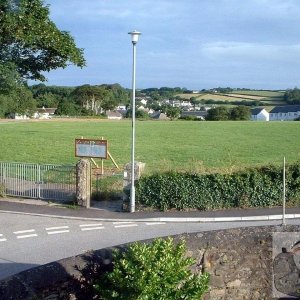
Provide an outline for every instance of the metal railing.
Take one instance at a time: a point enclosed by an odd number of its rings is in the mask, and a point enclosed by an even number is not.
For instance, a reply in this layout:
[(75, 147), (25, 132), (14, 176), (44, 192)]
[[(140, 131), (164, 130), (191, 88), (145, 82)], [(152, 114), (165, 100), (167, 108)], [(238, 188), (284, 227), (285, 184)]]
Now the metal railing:
[(0, 183), (3, 187), (6, 194), (10, 196), (52, 200), (63, 201), (67, 201), (72, 200), (76, 192), (76, 167), (69, 165), (38, 164), (6, 162), (0, 162)]

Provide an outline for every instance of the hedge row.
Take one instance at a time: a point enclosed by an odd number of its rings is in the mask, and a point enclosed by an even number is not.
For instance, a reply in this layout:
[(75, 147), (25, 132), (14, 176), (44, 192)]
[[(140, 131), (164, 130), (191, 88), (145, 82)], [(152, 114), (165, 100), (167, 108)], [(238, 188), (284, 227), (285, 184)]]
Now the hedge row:
[[(203, 210), (238, 207), (268, 207), (282, 205), (283, 175), (282, 168), (273, 166), (259, 168), (251, 169), (231, 174), (199, 174), (168, 172), (169, 173), (154, 174), (140, 179), (136, 186), (136, 198), (138, 203), (163, 210), (175, 208), (181, 210), (190, 208)], [(286, 191), (287, 205), (293, 205), (300, 202), (300, 163), (286, 166)]]

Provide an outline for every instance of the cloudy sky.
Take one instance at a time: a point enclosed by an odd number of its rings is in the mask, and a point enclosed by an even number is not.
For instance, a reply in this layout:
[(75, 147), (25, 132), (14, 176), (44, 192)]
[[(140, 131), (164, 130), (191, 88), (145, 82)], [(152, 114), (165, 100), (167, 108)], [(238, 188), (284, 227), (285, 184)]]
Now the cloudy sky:
[(124, 87), (131, 87), (132, 46), (128, 32), (132, 30), (142, 31), (137, 47), (137, 75), (136, 80), (137, 88), (158, 87), (185, 87), (189, 89), (198, 89), (229, 86), (262, 89), (284, 89), (300, 86), (300, 0), (150, 0), (45, 0), (45, 3), (50, 5), (51, 18), (61, 30), (69, 31), (80, 48), (84, 48), (87, 65), (84, 69), (69, 67), (64, 70), (53, 71), (47, 74), (48, 84), (73, 86), (84, 84), (120, 83)]

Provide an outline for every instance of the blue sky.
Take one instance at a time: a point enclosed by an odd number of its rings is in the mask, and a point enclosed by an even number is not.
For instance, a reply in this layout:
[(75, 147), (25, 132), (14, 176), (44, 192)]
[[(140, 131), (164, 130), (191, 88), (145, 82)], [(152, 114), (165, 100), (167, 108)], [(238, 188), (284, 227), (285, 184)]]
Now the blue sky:
[(160, 87), (185, 87), (189, 89), (198, 89), (218, 87), (243, 87), (261, 89), (284, 89), (299, 86), (300, 74), (300, 0), (144, 0), (45, 0), (45, 3), (50, 5), (51, 18), (61, 30), (69, 31), (76, 41), (78, 47), (84, 48), (87, 65), (84, 69), (76, 68), (71, 66), (66, 69), (53, 71), (47, 74), (48, 84), (74, 86), (85, 84), (119, 83), (125, 87), (131, 87), (132, 60), (132, 46), (128, 32), (134, 30), (143, 32), (137, 46), (137, 69), (136, 82), (137, 88)]

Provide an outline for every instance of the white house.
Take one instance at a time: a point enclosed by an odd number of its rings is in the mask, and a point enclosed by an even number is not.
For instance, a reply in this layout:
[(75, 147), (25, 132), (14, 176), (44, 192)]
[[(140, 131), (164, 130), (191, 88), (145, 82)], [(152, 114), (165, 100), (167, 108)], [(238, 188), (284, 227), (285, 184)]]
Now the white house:
[(107, 110), (106, 115), (109, 120), (120, 120), (124, 117), (123, 116), (120, 112), (116, 111), (108, 111)]
[(269, 121), (269, 113), (263, 108), (253, 108), (255, 109), (251, 109), (251, 120), (254, 121)]
[(16, 120), (21, 120), (30, 119), (30, 117), (28, 115), (24, 114), (23, 115), (21, 114), (15, 113), (11, 113), (9, 117)]
[(270, 121), (290, 121), (300, 118), (300, 105), (288, 105), (284, 106), (277, 106), (273, 108), (270, 112)]
[(141, 104), (145, 106), (147, 105), (147, 100), (146, 99), (142, 99), (141, 101), (140, 99)]
[(37, 108), (37, 111), (33, 114), (33, 118), (38, 119), (51, 119), (51, 118), (54, 114), (57, 108), (47, 108), (43, 107), (41, 108)]

